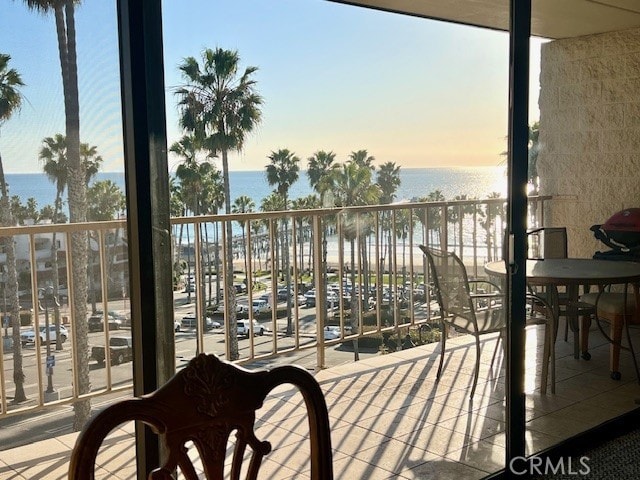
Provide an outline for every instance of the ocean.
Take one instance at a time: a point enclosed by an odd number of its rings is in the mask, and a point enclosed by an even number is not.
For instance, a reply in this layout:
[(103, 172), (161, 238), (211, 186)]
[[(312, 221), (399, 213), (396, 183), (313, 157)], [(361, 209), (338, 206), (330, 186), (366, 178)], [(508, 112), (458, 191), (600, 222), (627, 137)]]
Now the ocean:
[[(400, 169), (401, 184), (397, 192), (396, 201), (404, 201), (426, 196), (437, 190), (441, 191), (447, 201), (465, 193), (468, 197), (486, 198), (494, 191), (506, 196), (507, 180), (504, 166), (493, 167), (469, 167)], [(29, 198), (34, 198), (39, 209), (54, 202), (55, 196), (55, 185), (42, 173), (30, 173), (26, 174), (6, 174), (10, 195), (18, 195), (23, 203)], [(259, 209), (261, 201), (274, 190), (267, 183), (265, 171), (230, 171), (231, 196), (232, 200), (241, 195), (249, 195)], [(302, 171), (298, 180), (291, 188), (289, 195), (290, 199), (306, 196), (313, 192), (309, 184), (306, 172)], [(97, 174), (96, 180), (111, 180), (124, 190), (124, 172), (102, 172)]]

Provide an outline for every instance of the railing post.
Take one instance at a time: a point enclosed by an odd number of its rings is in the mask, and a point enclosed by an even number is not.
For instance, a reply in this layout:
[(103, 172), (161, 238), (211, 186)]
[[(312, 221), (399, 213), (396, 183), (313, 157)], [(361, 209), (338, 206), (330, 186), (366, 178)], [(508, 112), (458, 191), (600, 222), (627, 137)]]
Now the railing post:
[(326, 271), (326, 263), (323, 259), (322, 249), (323, 243), (322, 238), (323, 229), (321, 216), (316, 214), (313, 218), (314, 267), (314, 283), (316, 294), (316, 323), (317, 345), (317, 369), (325, 368), (324, 341), (324, 329), (326, 321), (326, 297), (326, 289), (324, 279), (324, 274)]

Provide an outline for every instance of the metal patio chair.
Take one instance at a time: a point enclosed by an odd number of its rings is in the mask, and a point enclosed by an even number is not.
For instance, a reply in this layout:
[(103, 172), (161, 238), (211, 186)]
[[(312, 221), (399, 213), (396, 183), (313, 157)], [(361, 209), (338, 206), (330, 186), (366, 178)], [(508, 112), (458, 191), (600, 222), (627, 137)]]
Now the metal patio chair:
[[(441, 312), (441, 353), (437, 376), (438, 381), (443, 371), (447, 332), (448, 327), (454, 327), (456, 330), (471, 334), (475, 337), (476, 357), (473, 384), (469, 395), (472, 401), (477, 385), (479, 373), (481, 348), (479, 338), (483, 334), (499, 332), (501, 337), (506, 333), (506, 318), (504, 314), (504, 297), (498, 285), (487, 280), (469, 281), (464, 264), (455, 253), (443, 251), (423, 246), (419, 246), (428, 259), (434, 290)], [(555, 317), (552, 309), (546, 301), (533, 295), (527, 295), (528, 309), (527, 325), (545, 324), (545, 335), (541, 381), (541, 393), (546, 393), (549, 369), (551, 363), (551, 389), (555, 394), (555, 354), (554, 350), (555, 330)], [(478, 285), (484, 286), (478, 291)]]

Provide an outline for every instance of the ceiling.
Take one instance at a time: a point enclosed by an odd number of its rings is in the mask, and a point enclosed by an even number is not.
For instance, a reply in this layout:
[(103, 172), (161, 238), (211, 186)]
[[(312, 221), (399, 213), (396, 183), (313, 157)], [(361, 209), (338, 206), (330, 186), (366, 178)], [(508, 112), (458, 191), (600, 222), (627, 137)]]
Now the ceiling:
[[(640, 0), (532, 0), (532, 10), (531, 33), (535, 36), (553, 39), (573, 37), (626, 29), (640, 26)], [(389, 11), (414, 15), (422, 17), (501, 30), (509, 30), (509, 0), (331, 0), (341, 3), (364, 6)]]

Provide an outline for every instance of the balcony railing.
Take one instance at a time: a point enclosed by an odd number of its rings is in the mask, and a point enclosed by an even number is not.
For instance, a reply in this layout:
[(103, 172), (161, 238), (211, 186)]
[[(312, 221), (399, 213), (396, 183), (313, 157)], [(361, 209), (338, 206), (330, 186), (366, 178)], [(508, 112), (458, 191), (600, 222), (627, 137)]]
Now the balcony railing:
[[(505, 204), (505, 199), (412, 203), (342, 208), (172, 218), (175, 272), (174, 293), (177, 363), (202, 351), (213, 352), (230, 359), (231, 351), (227, 322), (233, 309), (250, 334), (239, 341), (239, 363), (267, 362), (307, 350), (316, 352), (315, 368), (326, 367), (325, 348), (340, 343), (351, 346), (355, 360), (360, 348), (401, 349), (408, 333), (420, 335), (437, 322), (438, 308), (431, 300), (426, 264), (418, 245), (425, 244), (456, 251), (466, 264), (470, 276), (481, 277), (484, 262), (501, 257)], [(81, 398), (102, 396), (131, 388), (132, 377), (129, 357), (104, 348), (113, 336), (127, 336), (129, 310), (125, 220), (102, 222), (0, 228), (0, 237), (12, 237), (16, 246), (23, 336), (29, 329), (36, 332), (50, 324), (56, 333), (64, 330), (68, 337), (63, 344), (47, 343), (36, 334), (34, 342), (13, 348), (9, 339), (3, 342), (0, 359), (0, 418), (78, 400), (75, 325), (89, 320), (76, 318), (70, 306), (75, 295), (67, 275), (73, 259), (66, 252), (73, 232), (89, 232), (88, 312), (102, 316), (102, 328), (89, 333), (89, 345), (105, 350), (105, 363), (91, 359), (88, 365), (92, 391)], [(530, 226), (542, 225), (544, 204), (550, 197), (531, 197), (530, 202)], [(11, 403), (15, 392), (14, 371), (16, 367), (24, 372), (27, 402)], [(233, 257), (233, 281), (238, 291), (234, 299), (224, 293), (225, 280), (231, 276), (223, 259)], [(2, 264), (3, 318), (9, 315), (6, 294), (6, 267)], [(45, 252), (36, 250), (36, 245), (48, 244), (49, 259), (58, 258), (43, 269)], [(58, 282), (57, 297), (43, 295), (43, 289)], [(229, 221), (233, 226), (233, 238), (227, 243), (226, 227)], [(181, 322), (188, 312), (195, 316), (195, 321)], [(6, 262), (6, 252), (1, 252), (0, 263)], [(11, 326), (2, 332), (10, 338)], [(61, 247), (51, 251), (52, 243)]]

